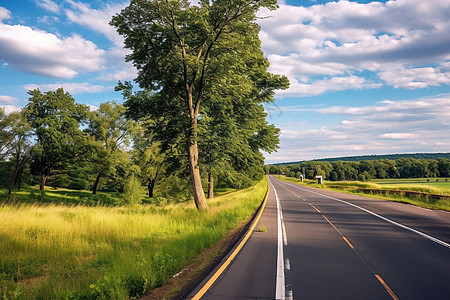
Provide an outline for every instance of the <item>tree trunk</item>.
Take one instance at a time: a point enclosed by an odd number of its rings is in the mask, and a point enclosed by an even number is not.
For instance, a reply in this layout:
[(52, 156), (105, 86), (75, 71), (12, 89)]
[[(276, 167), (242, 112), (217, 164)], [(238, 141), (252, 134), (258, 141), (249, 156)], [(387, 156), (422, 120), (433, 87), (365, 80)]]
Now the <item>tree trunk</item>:
[(45, 184), (47, 177), (47, 175), (43, 172), (42, 171), (41, 175), (40, 190), (44, 190)]
[(214, 179), (213, 175), (211, 171), (209, 171), (208, 174), (208, 199), (213, 199), (214, 195)]
[(9, 187), (8, 192), (8, 196), (10, 196), (14, 187), (16, 184), (19, 170), (20, 164), (20, 163), (16, 156), (15, 166), (14, 167), (14, 172), (13, 172)]
[(102, 174), (102, 172), (99, 172), (94, 183), (93, 188), (93, 194), (96, 194), (100, 178), (101, 178)]
[(13, 189), (16, 183), (17, 174), (17, 170), (15, 170), (14, 173), (13, 178), (12, 176), (8, 191), (8, 196), (11, 196), (12, 192)]
[(153, 196), (153, 192), (155, 184), (155, 179), (151, 179), (150, 181), (149, 179), (149, 182), (147, 186), (148, 190), (148, 194), (149, 198), (152, 198)]
[(154, 177), (149, 179), (148, 186), (147, 185), (149, 198), (152, 198), (153, 196), (153, 192), (156, 182), (156, 181), (158, 177), (159, 170), (157, 169), (156, 173)]
[(201, 179), (198, 162), (198, 149), (196, 140), (188, 137), (187, 145), (188, 149), (188, 156), (191, 184), (193, 192), (194, 200), (197, 209), (204, 209), (208, 208), (204, 192), (202, 185)]

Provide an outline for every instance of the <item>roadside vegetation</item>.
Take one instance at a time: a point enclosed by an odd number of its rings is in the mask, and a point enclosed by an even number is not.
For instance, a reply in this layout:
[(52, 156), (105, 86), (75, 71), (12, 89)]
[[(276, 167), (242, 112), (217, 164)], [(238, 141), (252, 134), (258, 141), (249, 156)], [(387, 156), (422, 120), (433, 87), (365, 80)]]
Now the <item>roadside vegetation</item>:
[[(382, 183), (372, 182), (350, 181), (324, 181), (324, 184), (318, 184), (317, 180), (305, 179), (302, 183), (300, 179), (293, 177), (288, 177), (281, 175), (276, 175), (277, 178), (294, 183), (306, 185), (313, 187), (372, 197), (382, 199), (411, 204), (430, 209), (436, 209), (450, 211), (450, 186), (448, 178), (441, 178), (414, 180), (410, 179), (388, 180), (383, 180)], [(416, 181), (420, 181), (420, 183), (410, 183)]]
[[(198, 211), (192, 202), (167, 205), (154, 204), (110, 207), (104, 206), (89, 207), (82, 205), (28, 204), (23, 201), (13, 204), (1, 204), (0, 209), (0, 283), (3, 299), (125, 299), (138, 297), (151, 289), (162, 285), (169, 278), (180, 271), (205, 249), (211, 247), (241, 222), (248, 220), (260, 205), (267, 188), (267, 180), (264, 179), (252, 187), (217, 197), (209, 202), (209, 210)], [(45, 196), (63, 199), (63, 194), (54, 197), (49, 194)], [(110, 197), (117, 200), (116, 194)], [(66, 197), (77, 197), (70, 194)]]

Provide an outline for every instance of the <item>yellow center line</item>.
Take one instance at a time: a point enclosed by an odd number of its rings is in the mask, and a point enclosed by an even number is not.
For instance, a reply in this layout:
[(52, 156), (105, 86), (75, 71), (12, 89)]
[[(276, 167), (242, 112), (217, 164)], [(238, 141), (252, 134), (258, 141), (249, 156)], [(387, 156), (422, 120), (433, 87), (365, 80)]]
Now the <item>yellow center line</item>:
[(355, 248), (345, 236), (342, 236), (342, 237), (350, 247), (354, 250), (355, 250)]
[(374, 273), (373, 269), (368, 263), (360, 254), (352, 244), (343, 234), (331, 221), (316, 208), (310, 203), (309, 204), (315, 209), (319, 212), (322, 216), (335, 230), (343, 239), (355, 253), (371, 271), (377, 279), (383, 286), (392, 298), (393, 300), (397, 300), (399, 299), (393, 291), (386, 283), (381, 277), (380, 275)]
[(317, 212), (321, 213), (321, 211), (315, 207), (315, 206), (310, 203), (308, 203), (310, 206), (314, 208)]
[(400, 299), (397, 296), (392, 290), (379, 275), (375, 274), (375, 276), (378, 280), (384, 287), (385, 288), (392, 298), (392, 299), (396, 300)]
[(207, 282), (191, 300), (199, 300), (209, 289), (224, 271), (239, 252), (249, 238), (254, 229), (258, 222), (261, 217), (262, 213), (263, 212), (267, 202), (269, 191), (268, 189), (264, 201), (259, 212), (250, 228), (246, 234), (244, 238), (232, 253), (229, 257)]
[(351, 248), (354, 250), (355, 250), (355, 248), (350, 242), (342, 233), (326, 216), (322, 214), (322, 217), (333, 227), (344, 240), (350, 247)]

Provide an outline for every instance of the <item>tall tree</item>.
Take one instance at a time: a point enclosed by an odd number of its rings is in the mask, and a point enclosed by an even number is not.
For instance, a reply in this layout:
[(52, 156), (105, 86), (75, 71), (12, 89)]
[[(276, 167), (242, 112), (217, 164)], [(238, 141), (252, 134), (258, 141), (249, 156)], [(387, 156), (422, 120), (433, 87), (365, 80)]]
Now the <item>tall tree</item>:
[(8, 195), (10, 195), (14, 187), (18, 185), (19, 187), (24, 169), (30, 157), (31, 149), (31, 145), (29, 141), (30, 132), (31, 128), (28, 123), (23, 111), (19, 112), (13, 112), (7, 115), (6, 115), (2, 107), (0, 110), (0, 158), (9, 160), (11, 167), (9, 179), (9, 184)]
[(15, 186), (21, 187), (22, 175), (24, 171), (25, 167), (29, 161), (33, 149), (30, 140), (31, 131), (31, 127), (28, 123), (24, 111), (19, 112), (15, 112), (10, 114), (10, 118), (13, 120), (11, 126), (11, 133), (14, 135), (10, 143), (9, 154), (9, 160), (13, 163), (11, 171), (10, 182), (8, 192), (10, 196)]
[(224, 75), (237, 66), (236, 61), (245, 61), (249, 56), (249, 48), (245, 45), (257, 42), (259, 26), (254, 23), (256, 13), (261, 7), (276, 8), (276, 0), (203, 0), (197, 5), (191, 6), (187, 0), (131, 0), (130, 5), (112, 19), (111, 24), (116, 27), (119, 33), (125, 36), (125, 46), (133, 51), (126, 59), (133, 62), (139, 73), (136, 79), (141, 88), (158, 91), (162, 96), (163, 101), (171, 102), (177, 107), (178, 117), (183, 117), (183, 130), (194, 200), (197, 208), (202, 209), (207, 207), (201, 180), (198, 155), (198, 124), (200, 109), (205, 95), (211, 87), (220, 82)]
[(88, 159), (91, 165), (92, 171), (95, 175), (94, 183), (92, 188), (93, 194), (96, 194), (100, 180), (103, 176), (107, 176), (114, 171), (115, 164), (119, 161), (119, 157), (124, 155), (123, 151), (125, 147), (129, 146), (131, 139), (131, 134), (135, 125), (133, 121), (125, 118), (125, 113), (126, 109), (123, 105), (113, 102), (106, 102), (101, 104), (98, 109), (89, 113), (89, 122), (85, 132), (89, 133), (94, 140), (91, 144), (92, 154)]
[(0, 107), (0, 159), (4, 159), (9, 155), (8, 151), (10, 146), (10, 144), (14, 137), (14, 133), (12, 131), (13, 126), (15, 118), (14, 114), (11, 114), (7, 115), (2, 107)]
[(151, 131), (143, 129), (146, 128), (151, 128), (154, 122), (151, 120), (144, 120), (142, 123), (143, 127), (134, 134), (133, 141), (132, 159), (139, 168), (140, 176), (147, 187), (148, 195), (150, 198), (154, 196), (154, 190), (156, 183), (163, 175), (165, 171), (165, 161), (166, 157), (165, 153), (161, 151), (161, 144), (159, 141), (155, 141), (152, 135)]
[(30, 125), (37, 140), (36, 146), (33, 149), (34, 162), (41, 176), (40, 189), (43, 190), (47, 179), (51, 172), (60, 165), (70, 160), (76, 159), (80, 154), (81, 149), (77, 146), (85, 144), (81, 142), (85, 137), (79, 127), (80, 123), (86, 118), (89, 108), (85, 105), (77, 104), (70, 94), (60, 88), (55, 91), (50, 91), (43, 93), (38, 89), (27, 92), (30, 96), (28, 103), (24, 109)]

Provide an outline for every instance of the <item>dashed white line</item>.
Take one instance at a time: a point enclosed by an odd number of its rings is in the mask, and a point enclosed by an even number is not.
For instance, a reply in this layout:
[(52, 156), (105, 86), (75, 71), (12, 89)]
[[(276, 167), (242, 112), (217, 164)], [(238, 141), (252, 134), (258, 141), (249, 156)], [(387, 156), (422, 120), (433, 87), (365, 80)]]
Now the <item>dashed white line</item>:
[(290, 260), (286, 258), (285, 261), (285, 270), (288, 270), (289, 272), (290, 268)]
[(280, 215), (282, 230), (282, 234), (283, 242), (284, 246), (287, 246), (288, 245), (287, 240), (286, 231), (283, 215), (281, 207), (280, 208)]

